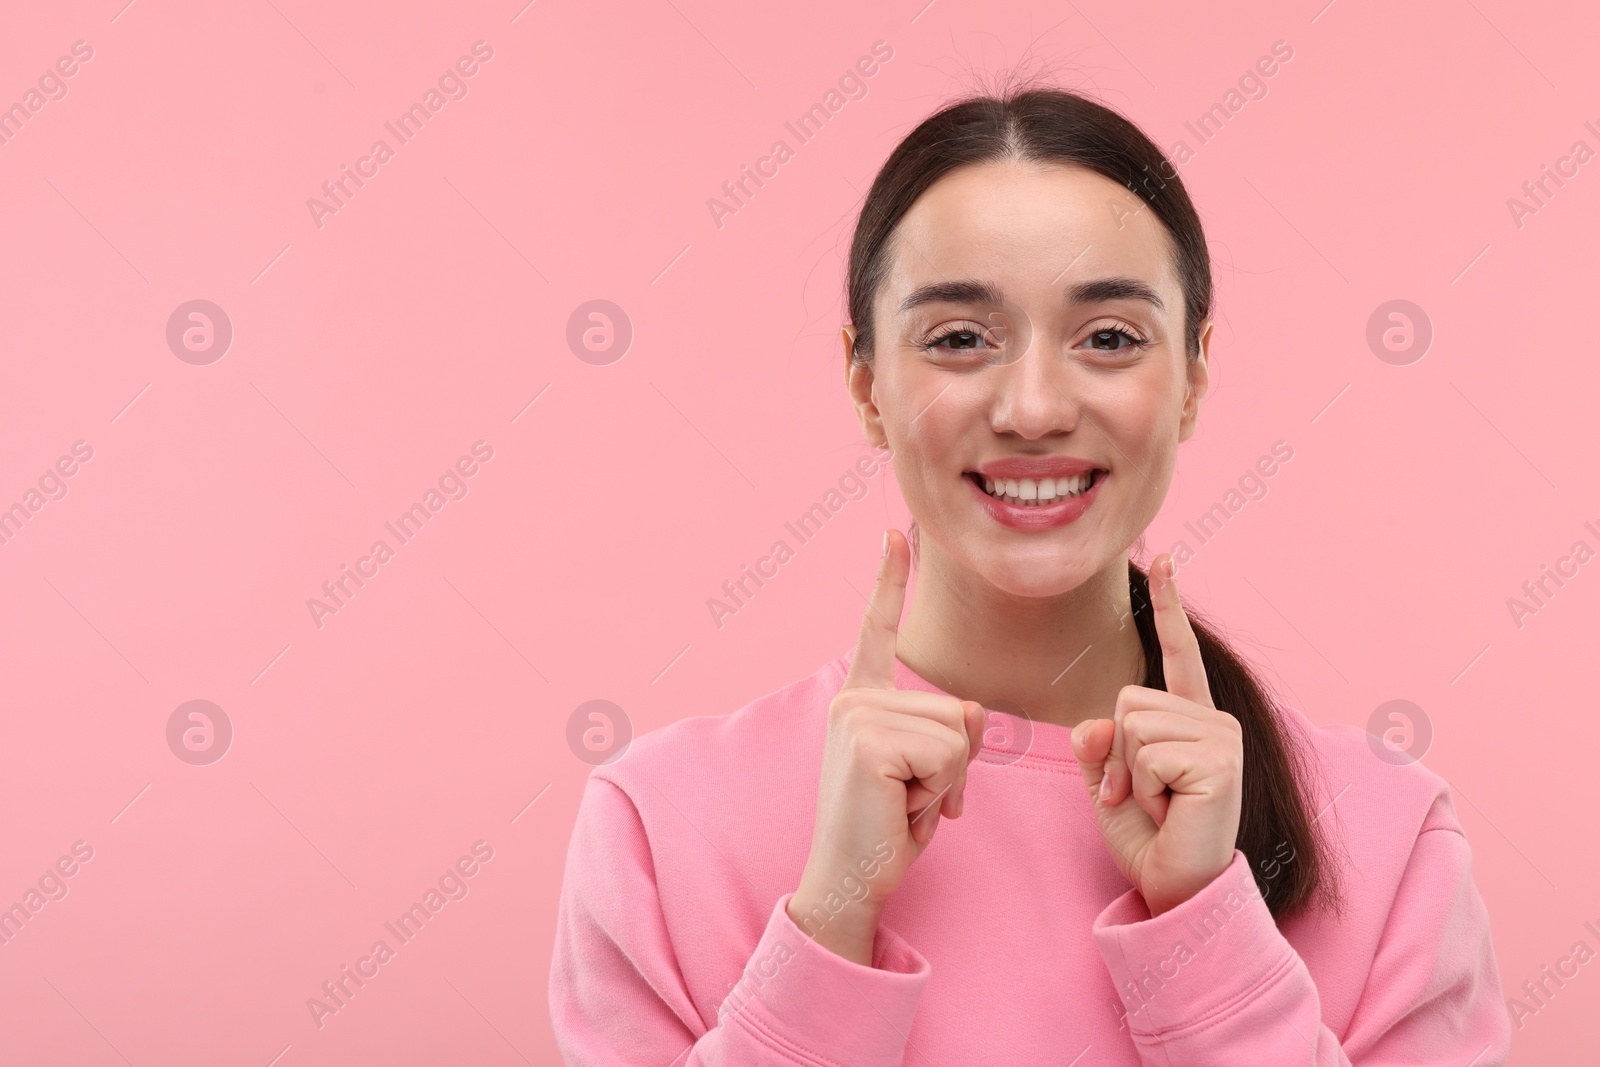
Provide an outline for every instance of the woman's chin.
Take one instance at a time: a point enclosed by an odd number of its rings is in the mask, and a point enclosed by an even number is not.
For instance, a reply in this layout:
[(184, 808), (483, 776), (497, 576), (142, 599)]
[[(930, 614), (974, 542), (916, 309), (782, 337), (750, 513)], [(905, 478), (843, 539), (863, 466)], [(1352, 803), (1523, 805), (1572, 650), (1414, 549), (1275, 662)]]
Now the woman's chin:
[(1031, 564), (1027, 561), (1010, 557), (1002, 559), (979, 559), (974, 569), (998, 589), (1016, 597), (1042, 598), (1056, 596), (1072, 591), (1089, 579), (1094, 572), (1091, 568), (1057, 561), (1047, 564)]
[(1067, 548), (1058, 543), (1046, 544), (1042, 539), (1035, 544), (997, 543), (990, 530), (962, 529), (951, 539), (944, 538), (924, 525), (919, 531), (924, 543), (935, 542), (948, 563), (979, 577), (998, 590), (1015, 597), (1046, 598), (1069, 593), (1092, 579), (1118, 554), (1103, 547), (1101, 536), (1079, 538), (1087, 543)]

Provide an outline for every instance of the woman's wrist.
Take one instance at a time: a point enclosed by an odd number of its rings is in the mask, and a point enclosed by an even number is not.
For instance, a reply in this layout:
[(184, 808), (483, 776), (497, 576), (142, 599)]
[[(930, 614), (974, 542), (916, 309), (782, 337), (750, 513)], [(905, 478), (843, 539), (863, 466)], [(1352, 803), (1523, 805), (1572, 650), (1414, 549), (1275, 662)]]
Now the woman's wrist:
[(1186, 902), (1205, 890), (1230, 869), (1233, 863), (1233, 849), (1229, 848), (1227, 861), (1214, 865), (1209, 875), (1203, 873), (1188, 884), (1168, 884), (1166, 894), (1140, 892), (1152, 919)]
[(798, 928), (819, 945), (842, 957), (870, 967), (882, 908), (865, 900), (855, 900), (834, 892), (815, 894), (803, 883), (791, 897), (786, 910), (790, 919)]

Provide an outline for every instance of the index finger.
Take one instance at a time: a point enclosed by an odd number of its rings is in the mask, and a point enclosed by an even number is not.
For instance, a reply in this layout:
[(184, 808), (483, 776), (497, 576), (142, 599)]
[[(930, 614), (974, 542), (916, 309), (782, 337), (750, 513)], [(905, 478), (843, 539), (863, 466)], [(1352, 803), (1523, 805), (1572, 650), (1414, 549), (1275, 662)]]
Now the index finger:
[(1154, 618), (1163, 656), (1163, 668), (1167, 691), (1206, 707), (1215, 708), (1197, 640), (1189, 619), (1181, 604), (1173, 571), (1175, 563), (1169, 553), (1154, 560), (1149, 575), (1154, 580), (1151, 595), (1154, 607)]
[(879, 572), (864, 615), (856, 647), (843, 688), (857, 688), (895, 689), (896, 639), (903, 608), (909, 569), (909, 553), (901, 548), (904, 540), (897, 530), (888, 530), (884, 536), (885, 553), (881, 559)]

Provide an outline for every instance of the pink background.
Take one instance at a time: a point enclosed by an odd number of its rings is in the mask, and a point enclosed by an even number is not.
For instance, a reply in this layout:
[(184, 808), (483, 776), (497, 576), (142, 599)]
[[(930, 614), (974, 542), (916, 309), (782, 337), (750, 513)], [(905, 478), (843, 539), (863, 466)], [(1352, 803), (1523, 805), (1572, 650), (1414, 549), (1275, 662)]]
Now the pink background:
[[(16, 6), (0, 39), (0, 105), (19, 100), (80, 39), (94, 54), (0, 150), (7, 231), (1, 277), (0, 507), (12, 506), (80, 439), (94, 453), (0, 550), (0, 655), (6, 681), (0, 905), (19, 900), (80, 839), (94, 854), (0, 951), (0, 1062), (85, 1064), (557, 1063), (545, 1001), (555, 903), (573, 814), (588, 767), (566, 740), (574, 708), (605, 698), (641, 733), (689, 715), (724, 713), (811, 670), (852, 643), (884, 527), (908, 520), (890, 474), (881, 475), (719, 630), (705, 605), (865, 453), (839, 374), (843, 256), (859, 199), (895, 140), (972, 80), (1032, 55), (1127, 113), (1168, 149), (1279, 39), (1295, 54), (1181, 171), (1209, 229), (1220, 291), (1215, 390), (1148, 545), (1165, 551), (1279, 439), (1294, 456), (1183, 570), (1184, 588), (1313, 720), (1363, 723), (1388, 699), (1416, 701), (1434, 730), (1425, 762), (1456, 785), (1509, 996), (1600, 923), (1592, 796), (1600, 563), (1589, 563), (1519, 629), (1506, 602), (1600, 524), (1591, 316), (1600, 163), (1589, 163), (1519, 228), (1506, 202), (1600, 123), (1593, 5), (1262, 3), (1147, 8), (1119, 3), (741, 4), (716, 2), (371, 4), (109, 0)], [(306, 1005), (479, 840), (494, 857), (320, 1029)], [(1518, 1063), (1591, 1063), (1600, 963), (1589, 964), (1515, 1034)], [(1416, 302), (1433, 324), (1432, 347), (1408, 366), (1379, 360), (1365, 339), (1373, 309), (1394, 298)], [(199, 698), (221, 706), (235, 733), (223, 759), (201, 767), (179, 760), (165, 733), (174, 708)], [(594, 366), (568, 348), (568, 317), (595, 298), (623, 308), (634, 336), (622, 359)], [(174, 309), (200, 298), (223, 308), (234, 339), (209, 366), (179, 360), (165, 338)], [(807, 145), (784, 130), (881, 39), (894, 55)], [(383, 130), (481, 39), (494, 54), (406, 145)], [(384, 530), (481, 439), (494, 453), (408, 545)], [(719, 229), (706, 202), (782, 137), (796, 155)], [(306, 602), (382, 537), (396, 554), (319, 629)], [(395, 155), (319, 229), (306, 203), (381, 137)]]

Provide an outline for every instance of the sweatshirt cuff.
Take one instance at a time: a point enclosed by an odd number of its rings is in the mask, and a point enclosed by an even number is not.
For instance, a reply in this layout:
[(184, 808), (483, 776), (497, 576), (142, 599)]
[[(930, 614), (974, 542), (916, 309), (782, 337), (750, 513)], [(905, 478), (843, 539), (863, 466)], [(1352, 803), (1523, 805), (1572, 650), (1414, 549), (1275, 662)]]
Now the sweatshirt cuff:
[(762, 936), (741, 977), (719, 1009), (719, 1017), (732, 1013), (761, 1038), (806, 1063), (868, 1067), (897, 1067), (903, 1062), (908, 1035), (923, 989), (931, 975), (931, 964), (905, 941), (881, 924), (877, 931), (871, 968), (847, 959), (814, 942), (786, 914), (793, 892), (778, 899)]
[(1246, 856), (1236, 848), (1231, 864), (1198, 894), (1154, 918), (1136, 888), (1108, 904), (1093, 922), (1092, 934), (1126, 1010), (1125, 1022), (1132, 1034), (1149, 1036), (1192, 1025), (1252, 995), (1284, 974), (1296, 960), (1293, 948), (1281, 934), (1255, 882)]

